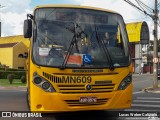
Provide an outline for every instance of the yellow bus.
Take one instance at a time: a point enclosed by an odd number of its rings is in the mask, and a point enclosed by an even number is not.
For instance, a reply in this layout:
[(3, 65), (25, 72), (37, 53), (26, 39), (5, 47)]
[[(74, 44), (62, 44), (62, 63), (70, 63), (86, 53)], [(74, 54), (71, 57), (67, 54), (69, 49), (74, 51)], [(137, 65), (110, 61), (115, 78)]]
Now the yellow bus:
[(27, 63), (27, 99), (29, 108), (31, 112), (37, 111), (50, 112), (81, 111), (86, 110), (96, 110), (121, 109), (130, 108), (132, 99), (132, 68), (129, 47), (129, 43), (124, 21), (121, 15), (115, 12), (109, 10), (87, 6), (71, 5), (44, 5), (35, 7), (33, 15), (27, 13), (27, 18), (24, 22), (24, 38), (30, 38), (30, 45)]

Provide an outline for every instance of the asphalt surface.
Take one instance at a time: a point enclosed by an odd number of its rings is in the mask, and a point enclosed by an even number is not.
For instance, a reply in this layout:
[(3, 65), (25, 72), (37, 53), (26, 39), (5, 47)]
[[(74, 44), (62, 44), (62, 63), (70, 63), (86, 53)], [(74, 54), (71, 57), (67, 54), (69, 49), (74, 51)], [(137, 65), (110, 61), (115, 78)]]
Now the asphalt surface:
[[(153, 78), (154, 78), (152, 74), (143, 74), (141, 75), (137, 74), (133, 74), (133, 92), (137, 92), (149, 87), (152, 87), (153, 85)], [(160, 84), (160, 80), (158, 80), (159, 85)]]
[[(26, 100), (26, 91), (24, 90), (18, 90), (14, 89), (16, 90), (0, 90), (0, 111), (10, 111), (19, 112), (17, 113), (25, 112), (29, 111), (27, 107)], [(91, 120), (89, 119), (96, 120), (102, 120), (111, 119), (111, 118), (107, 116), (114, 116), (113, 112), (103, 111), (84, 111), (80, 112), (70, 112), (66, 113), (52, 114), (42, 114), (43, 117), (45, 117), (45, 119), (46, 120)], [(33, 119), (39, 120), (43, 120), (44, 118), (32, 118)], [(14, 119), (16, 120), (16, 118), (3, 118), (4, 119), (8, 119), (10, 120)], [(28, 118), (24, 118), (22, 119), (26, 119)], [(2, 119), (2, 118), (0, 118), (0, 120)]]
[[(155, 112), (160, 111), (160, 94), (150, 93), (146, 93), (142, 91), (144, 88), (152, 86), (153, 80), (153, 76), (151, 75), (134, 75), (133, 78), (133, 95), (132, 108), (127, 110), (127, 109), (124, 111), (144, 111), (148, 112), (151, 111)], [(26, 88), (24, 87), (10, 87), (6, 88), (4, 87), (0, 87), (0, 111), (15, 111), (19, 112), (28, 111), (27, 105), (26, 102)], [(48, 114), (46, 118), (43, 114), (43, 117), (41, 118), (24, 118), (22, 119), (25, 120), (110, 120), (112, 119), (108, 116), (118, 116), (119, 113), (123, 112), (123, 110), (121, 111), (93, 111), (73, 112), (56, 114)], [(0, 120), (20, 120), (23, 118), (16, 118), (0, 118)], [(122, 119), (126, 119), (123, 117), (114, 117), (116, 118), (111, 118), (115, 120)]]
[(154, 93), (147, 93), (141, 92), (133, 95), (132, 106), (130, 110), (132, 111), (136, 110), (141, 111), (159, 111), (160, 113), (160, 94)]
[(26, 91), (16, 90), (0, 90), (0, 111), (24, 111), (28, 110), (27, 106), (26, 105)]

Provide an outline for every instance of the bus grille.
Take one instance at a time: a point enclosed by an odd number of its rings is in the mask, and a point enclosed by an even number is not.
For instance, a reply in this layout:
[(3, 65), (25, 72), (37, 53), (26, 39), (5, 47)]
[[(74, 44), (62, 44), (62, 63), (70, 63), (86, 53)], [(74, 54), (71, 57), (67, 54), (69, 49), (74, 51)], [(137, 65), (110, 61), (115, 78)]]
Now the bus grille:
[(54, 76), (50, 74), (43, 72), (43, 76), (48, 79), (52, 82), (57, 83), (63, 83), (62, 79), (60, 77)]
[(76, 85), (77, 84), (73, 85), (58, 85), (58, 87), (61, 93), (69, 94), (78, 93), (95, 93), (108, 92), (112, 92), (114, 89), (115, 84), (103, 84), (105, 85), (100, 84), (94, 85), (96, 84), (92, 85), (92, 90), (87, 91), (86, 89), (85, 91), (85, 85), (78, 85), (80, 84)]
[(85, 85), (87, 84), (63, 84), (62, 86), (62, 83), (64, 83), (61, 78), (61, 77), (56, 76), (43, 72), (43, 76), (48, 79), (52, 82), (54, 83), (58, 83), (58, 85), (57, 85), (61, 93), (69, 94), (84, 93), (95, 93), (108, 92), (112, 92), (114, 90), (115, 84), (113, 84), (111, 80), (101, 80), (103, 81), (99, 80), (95, 81), (95, 84), (91, 84), (92, 86), (92, 90), (87, 91), (85, 88)]
[(66, 103), (70, 106), (89, 106), (98, 105), (102, 105), (106, 104), (109, 99), (97, 99), (97, 102), (95, 103), (80, 103), (79, 100), (65, 100)]

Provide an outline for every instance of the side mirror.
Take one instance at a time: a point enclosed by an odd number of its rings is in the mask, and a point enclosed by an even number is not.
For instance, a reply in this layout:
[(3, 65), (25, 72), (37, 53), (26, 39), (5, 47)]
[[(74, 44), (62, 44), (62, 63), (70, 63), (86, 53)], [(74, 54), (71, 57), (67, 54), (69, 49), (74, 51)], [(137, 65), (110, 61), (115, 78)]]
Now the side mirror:
[(24, 34), (24, 38), (31, 38), (32, 36), (32, 20), (30, 19), (26, 19), (28, 20), (24, 20), (24, 26), (23, 30)]

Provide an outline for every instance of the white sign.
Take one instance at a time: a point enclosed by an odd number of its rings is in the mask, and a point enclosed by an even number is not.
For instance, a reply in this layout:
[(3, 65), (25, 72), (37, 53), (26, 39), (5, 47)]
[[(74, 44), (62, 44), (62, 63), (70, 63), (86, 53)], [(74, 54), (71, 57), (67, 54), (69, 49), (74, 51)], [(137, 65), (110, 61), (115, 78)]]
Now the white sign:
[(144, 67), (144, 63), (141, 63), (141, 67)]
[(158, 58), (153, 58), (153, 63), (158, 63)]
[(51, 48), (39, 48), (39, 55), (42, 56), (48, 56), (49, 52)]

